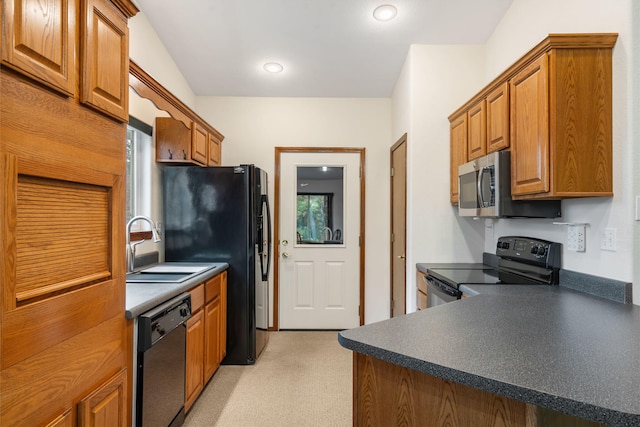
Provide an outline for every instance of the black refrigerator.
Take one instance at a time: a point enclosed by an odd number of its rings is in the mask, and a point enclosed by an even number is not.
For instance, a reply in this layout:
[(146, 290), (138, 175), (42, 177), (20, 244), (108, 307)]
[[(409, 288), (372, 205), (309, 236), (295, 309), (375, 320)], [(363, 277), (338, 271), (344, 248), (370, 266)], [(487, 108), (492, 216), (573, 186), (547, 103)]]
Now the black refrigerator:
[(266, 172), (253, 165), (241, 165), (232, 167), (171, 166), (163, 169), (163, 198), (165, 233), (165, 261), (214, 262), (225, 262), (229, 264), (227, 275), (227, 354), (221, 363), (233, 365), (253, 364), (268, 341), (269, 272), (271, 253), (271, 232), (269, 202), (267, 194), (268, 181)]

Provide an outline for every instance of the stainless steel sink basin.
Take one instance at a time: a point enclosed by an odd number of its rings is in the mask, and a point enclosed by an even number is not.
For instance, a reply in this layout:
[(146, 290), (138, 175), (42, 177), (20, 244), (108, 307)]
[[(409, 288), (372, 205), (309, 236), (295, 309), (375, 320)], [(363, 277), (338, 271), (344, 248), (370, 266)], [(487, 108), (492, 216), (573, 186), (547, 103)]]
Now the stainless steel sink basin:
[(131, 283), (178, 283), (183, 282), (199, 274), (216, 267), (219, 264), (213, 263), (198, 263), (176, 262), (159, 263), (136, 272), (127, 273), (126, 278), (126, 282)]
[(194, 275), (193, 273), (157, 273), (135, 272), (127, 273), (126, 278), (126, 282), (131, 283), (178, 283), (182, 282), (186, 280), (190, 277)]

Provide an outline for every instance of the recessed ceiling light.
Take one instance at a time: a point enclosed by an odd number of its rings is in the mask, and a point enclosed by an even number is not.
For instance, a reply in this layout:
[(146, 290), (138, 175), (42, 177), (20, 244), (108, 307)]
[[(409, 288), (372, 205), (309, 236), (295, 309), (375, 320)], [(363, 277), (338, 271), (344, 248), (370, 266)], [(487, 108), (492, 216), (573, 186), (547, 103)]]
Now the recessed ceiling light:
[(264, 70), (271, 73), (277, 73), (282, 72), (284, 68), (281, 64), (274, 62), (270, 62), (265, 64), (264, 65)]
[(392, 5), (386, 4), (378, 7), (374, 10), (373, 15), (376, 20), (381, 21), (389, 21), (393, 19), (397, 14), (397, 8)]

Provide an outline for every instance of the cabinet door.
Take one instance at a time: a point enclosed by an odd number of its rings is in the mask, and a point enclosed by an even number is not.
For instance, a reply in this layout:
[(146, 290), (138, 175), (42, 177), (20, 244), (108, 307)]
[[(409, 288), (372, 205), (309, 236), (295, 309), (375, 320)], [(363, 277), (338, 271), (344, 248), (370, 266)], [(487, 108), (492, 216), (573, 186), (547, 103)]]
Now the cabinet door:
[(157, 117), (156, 122), (155, 134), (156, 142), (156, 161), (164, 163), (190, 163), (191, 153), (191, 130), (180, 121), (172, 118), (162, 117)]
[(508, 148), (510, 144), (509, 133), (509, 111), (508, 82), (505, 82), (495, 89), (487, 96), (486, 103), (487, 130), (486, 141), (487, 147), (486, 151), (489, 153), (503, 149)]
[(192, 125), (192, 144), (191, 148), (192, 154), (192, 160), (197, 163), (202, 165), (207, 166), (208, 162), (208, 146), (209, 142), (208, 133), (205, 129), (198, 125), (197, 123), (193, 122)]
[(220, 166), (221, 162), (221, 148), (219, 139), (215, 135), (209, 134), (208, 160), (208, 166)]
[(186, 369), (185, 392), (185, 412), (189, 410), (204, 387), (204, 315), (203, 310), (199, 310), (186, 322)]
[(450, 126), (450, 200), (453, 205), (458, 205), (458, 166), (465, 163), (467, 160), (467, 114), (465, 113), (451, 121)]
[(204, 353), (205, 357), (204, 366), (204, 379), (205, 383), (209, 380), (219, 366), (220, 359), (219, 361), (220, 350), (219, 346), (220, 340), (220, 319), (221, 315), (220, 308), (220, 298), (219, 296), (205, 306), (205, 336), (204, 341), (205, 349)]
[(221, 279), (220, 304), (221, 309), (220, 326), (220, 363), (226, 355), (226, 347), (227, 325), (227, 272), (225, 271), (220, 275)]
[(11, 67), (68, 96), (74, 96), (76, 88), (75, 40), (76, 28), (76, 0), (53, 0), (38, 2), (26, 0), (2, 0), (2, 64)]
[(511, 144), (512, 146), (511, 165), (512, 196), (549, 192), (549, 109), (548, 86), (548, 60), (547, 55), (543, 54), (536, 60), (516, 74), (510, 81)]
[(104, 0), (86, 0), (84, 11), (84, 23), (81, 34), (83, 40), (81, 101), (86, 104), (122, 122), (128, 121), (128, 84), (129, 78), (128, 29), (126, 19), (111, 2)]
[(486, 155), (486, 103), (484, 99), (479, 101), (476, 105), (472, 106), (468, 112), (468, 161)]
[(427, 308), (427, 290), (426, 283), (424, 277), (425, 273), (419, 270), (416, 270), (416, 282), (417, 310), (423, 310)]
[(88, 396), (81, 400), (78, 405), (78, 427), (124, 427), (128, 425), (127, 416), (127, 380), (126, 369), (124, 369), (106, 383), (98, 388)]

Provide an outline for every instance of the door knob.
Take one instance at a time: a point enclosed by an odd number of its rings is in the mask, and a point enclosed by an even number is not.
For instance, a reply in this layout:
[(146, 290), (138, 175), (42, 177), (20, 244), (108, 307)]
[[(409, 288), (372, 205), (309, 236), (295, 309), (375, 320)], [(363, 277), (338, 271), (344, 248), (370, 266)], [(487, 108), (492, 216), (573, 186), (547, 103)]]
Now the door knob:
[(286, 252), (283, 252), (282, 255), (283, 258), (288, 258), (289, 256), (290, 255)]
[(398, 255), (397, 258), (400, 259), (405, 259), (405, 255)]

